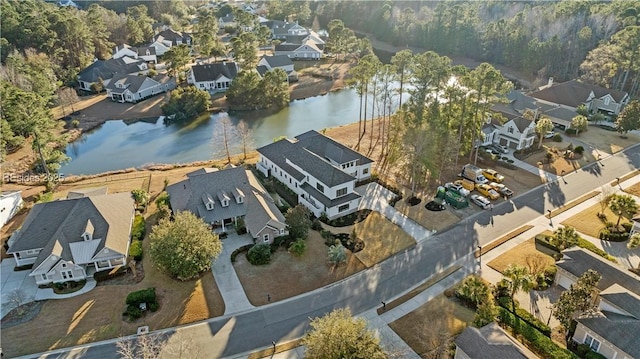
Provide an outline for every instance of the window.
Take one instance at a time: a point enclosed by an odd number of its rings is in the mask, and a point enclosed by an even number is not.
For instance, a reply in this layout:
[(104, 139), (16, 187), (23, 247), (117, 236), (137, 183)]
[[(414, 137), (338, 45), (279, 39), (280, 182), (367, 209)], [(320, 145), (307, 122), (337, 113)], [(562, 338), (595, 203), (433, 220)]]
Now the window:
[(284, 235), (285, 231), (284, 229), (280, 229), (279, 232), (281, 235)]
[(585, 344), (589, 345), (591, 349), (595, 352), (599, 352), (598, 351), (600, 344), (600, 342), (587, 333), (584, 341), (584, 345)]
[(337, 197), (343, 196), (347, 194), (347, 189), (346, 187), (344, 188), (338, 189), (336, 193)]
[(338, 209), (339, 212), (343, 212), (349, 209), (349, 204), (345, 204), (345, 205), (340, 206)]
[(320, 192), (324, 192), (324, 186), (322, 184), (318, 183), (317, 182), (316, 187)]
[(73, 278), (73, 272), (69, 270), (70, 271), (63, 271), (61, 272), (63, 279), (69, 279)]
[(514, 132), (514, 129), (512, 127), (508, 127), (507, 132), (511, 134), (515, 133)]
[(362, 173), (364, 174), (368, 174), (369, 173), (369, 169), (368, 168), (364, 168)]
[(609, 105), (610, 103), (610, 99), (609, 97), (605, 97), (604, 102), (605, 105)]
[(48, 279), (46, 274), (42, 274), (42, 280), (47, 280)]
[(263, 237), (263, 241), (265, 242), (269, 242), (269, 234), (264, 234)]

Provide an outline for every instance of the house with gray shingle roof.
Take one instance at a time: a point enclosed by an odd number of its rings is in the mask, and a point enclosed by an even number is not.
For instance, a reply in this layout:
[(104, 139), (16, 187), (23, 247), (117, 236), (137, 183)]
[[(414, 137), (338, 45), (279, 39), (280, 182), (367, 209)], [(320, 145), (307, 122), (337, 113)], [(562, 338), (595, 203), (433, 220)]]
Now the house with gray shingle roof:
[(97, 60), (78, 73), (77, 78), (80, 89), (86, 91), (92, 91), (91, 85), (95, 83), (102, 83), (102, 85), (106, 87), (115, 74), (137, 75), (140, 74), (146, 75), (149, 70), (147, 63), (141, 59), (133, 59), (125, 56), (117, 59)]
[(133, 47), (126, 44), (123, 44), (116, 46), (112, 54), (113, 59), (121, 58), (126, 56), (135, 59), (139, 58), (145, 61), (153, 63), (157, 63), (156, 49), (154, 47), (148, 46)]
[(565, 288), (569, 288), (587, 269), (593, 269), (601, 275), (601, 279), (596, 286), (598, 291), (597, 306), (597, 311), (593, 313), (585, 313), (576, 319), (577, 325), (572, 340), (578, 343), (583, 343), (589, 345), (591, 349), (607, 358), (640, 358), (640, 337), (636, 334), (640, 332), (640, 277), (582, 248), (573, 248), (563, 251), (563, 257), (557, 264), (556, 283)]
[(269, 56), (265, 55), (260, 60), (257, 67), (258, 73), (262, 76), (264, 76), (265, 71), (271, 71), (278, 68), (284, 70), (287, 75), (288, 81), (298, 81), (298, 74), (294, 69), (294, 65), (292, 60), (288, 56), (284, 55)]
[(315, 131), (311, 130), (292, 139), (283, 139), (257, 149), (260, 159), (256, 168), (267, 177), (272, 176), (287, 186), (298, 195), (298, 202), (306, 206), (317, 218), (324, 214), (331, 219), (357, 211), (361, 197), (355, 190), (356, 182), (371, 177), (372, 160), (361, 154)]
[(239, 69), (237, 63), (224, 61), (218, 63), (194, 65), (189, 71), (187, 78), (187, 82), (199, 89), (209, 91), (210, 93), (223, 92), (229, 88), (231, 83), (238, 73)]
[(497, 324), (494, 322), (481, 327), (483, 328), (468, 327), (460, 334), (456, 337), (455, 341), (456, 349), (454, 359), (484, 359), (499, 359), (538, 358), (537, 356), (505, 331)]
[(162, 74), (157, 75), (153, 77), (121, 74), (116, 74), (106, 87), (107, 95), (112, 101), (124, 103), (125, 102), (136, 103), (152, 96), (170, 91), (176, 88), (176, 82), (175, 78)]
[(548, 84), (537, 91), (530, 94), (530, 96), (550, 105), (565, 107), (570, 110), (574, 111), (581, 105), (585, 105), (588, 110), (592, 112), (601, 112), (608, 115), (613, 114), (617, 115), (630, 100), (629, 95), (625, 92), (605, 88), (595, 85), (585, 83), (575, 80), (568, 81), (561, 83), (553, 83), (553, 78), (550, 78)]
[(9, 240), (9, 249), (7, 253), (13, 255), (18, 266), (33, 265), (30, 276), (34, 277), (38, 285), (82, 280), (92, 276), (96, 272), (116, 268), (125, 265), (129, 247), (131, 227), (134, 216), (134, 202), (130, 193), (111, 194), (82, 197), (37, 204), (31, 209), (21, 229), (15, 232)]
[(284, 217), (279, 210), (273, 199), (256, 178), (251, 171), (241, 167), (230, 167), (220, 170), (209, 168), (204, 168), (187, 174), (187, 178), (167, 187), (171, 206), (174, 213), (189, 211), (222, 232), (227, 231), (235, 226), (239, 219), (243, 219), (248, 232), (254, 239), (271, 243), (274, 238), (288, 233)]

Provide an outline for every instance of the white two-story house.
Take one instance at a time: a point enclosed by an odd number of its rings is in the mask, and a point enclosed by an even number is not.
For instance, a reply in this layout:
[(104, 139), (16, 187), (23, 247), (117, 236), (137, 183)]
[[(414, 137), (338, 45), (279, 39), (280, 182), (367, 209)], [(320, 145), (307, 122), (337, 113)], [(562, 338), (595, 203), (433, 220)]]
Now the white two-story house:
[(356, 182), (371, 177), (371, 168), (373, 161), (365, 156), (313, 130), (298, 136), (294, 139), (283, 139), (265, 146), (258, 149), (260, 157), (257, 167), (266, 177), (273, 176), (297, 194), (299, 203), (304, 204), (317, 218), (325, 214), (330, 220), (356, 211), (360, 203), (361, 197), (355, 190)]

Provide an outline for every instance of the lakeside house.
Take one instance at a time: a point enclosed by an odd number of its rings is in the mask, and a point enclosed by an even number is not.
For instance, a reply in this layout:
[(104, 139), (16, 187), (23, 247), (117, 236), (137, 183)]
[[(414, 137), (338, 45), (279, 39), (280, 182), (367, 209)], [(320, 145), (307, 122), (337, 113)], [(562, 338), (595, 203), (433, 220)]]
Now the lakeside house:
[(224, 92), (229, 88), (232, 81), (237, 75), (239, 71), (239, 68), (236, 62), (227, 62), (225, 61), (220, 63), (193, 65), (189, 71), (187, 77), (187, 82), (202, 90), (206, 90), (211, 93)]
[(38, 285), (78, 281), (91, 277), (96, 272), (108, 270), (125, 265), (130, 243), (130, 235), (134, 214), (134, 202), (130, 192), (111, 194), (82, 196), (80, 192), (67, 199), (37, 204), (31, 209), (20, 230), (16, 231), (9, 240), (8, 254), (13, 255), (17, 266), (33, 265), (29, 276), (33, 277)]
[(289, 82), (298, 81), (298, 74), (294, 69), (294, 65), (292, 60), (288, 56), (284, 55), (280, 55), (272, 56), (264, 55), (260, 60), (258, 64), (257, 69), (258, 73), (262, 76), (268, 71), (272, 71), (278, 68), (282, 69), (287, 75), (287, 79)]
[(113, 59), (121, 58), (126, 56), (133, 59), (141, 59), (147, 62), (153, 63), (157, 63), (156, 49), (150, 46), (134, 47), (130, 46), (126, 44), (122, 44), (115, 47), (112, 56)]
[(107, 97), (116, 102), (125, 103), (123, 102), (135, 103), (156, 95), (170, 91), (176, 88), (176, 82), (175, 78), (162, 74), (153, 77), (121, 74), (116, 74), (105, 88), (107, 91)]
[(362, 197), (355, 190), (356, 183), (371, 177), (371, 168), (373, 161), (367, 157), (315, 131), (311, 130), (292, 139), (283, 139), (257, 149), (260, 156), (257, 168), (265, 177), (273, 176), (297, 194), (299, 203), (304, 204), (317, 218), (325, 214), (330, 220), (357, 211)]
[(77, 77), (79, 89), (88, 92), (93, 91), (92, 86), (94, 84), (106, 87), (115, 74), (132, 75), (145, 75), (149, 72), (149, 68), (146, 62), (142, 59), (133, 59), (126, 56), (117, 59), (97, 60), (78, 73)]
[(192, 46), (192, 38), (190, 34), (176, 31), (167, 27), (154, 36), (153, 41), (149, 46), (154, 48), (156, 52), (157, 56), (161, 56), (168, 51), (171, 47), (180, 45), (184, 44), (190, 47)]
[(584, 105), (590, 113), (601, 112), (607, 115), (618, 115), (630, 99), (628, 93), (620, 91), (604, 88), (600, 86), (584, 83), (577, 80), (572, 80), (560, 83), (554, 83), (553, 78), (549, 78), (548, 84), (542, 87), (537, 91), (530, 93), (529, 96), (533, 97), (541, 103), (558, 107), (562, 107), (568, 110), (575, 112), (579, 106)]
[(239, 221), (243, 221), (249, 234), (257, 241), (272, 243), (275, 238), (288, 233), (284, 217), (276, 205), (273, 199), (260, 183), (251, 171), (241, 167), (230, 166), (224, 169), (203, 168), (187, 174), (187, 179), (168, 186), (166, 191), (169, 195), (171, 207), (174, 212), (188, 211), (194, 214), (220, 232), (225, 232), (236, 227)]

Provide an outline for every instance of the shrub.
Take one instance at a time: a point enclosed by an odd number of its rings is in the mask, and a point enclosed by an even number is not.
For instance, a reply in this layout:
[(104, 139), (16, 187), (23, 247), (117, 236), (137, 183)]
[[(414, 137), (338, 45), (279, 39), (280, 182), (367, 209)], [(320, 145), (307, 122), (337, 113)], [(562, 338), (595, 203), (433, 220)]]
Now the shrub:
[(572, 151), (575, 152), (577, 154), (583, 154), (584, 150), (584, 147), (582, 146), (576, 146), (574, 150)]
[(255, 245), (250, 248), (247, 254), (247, 258), (250, 263), (254, 265), (265, 265), (269, 263), (271, 259), (271, 246), (267, 243), (261, 243)]
[(138, 306), (134, 305), (127, 305), (126, 311), (122, 314), (127, 316), (130, 322), (131, 321), (136, 320), (142, 316), (142, 311)]
[(245, 223), (244, 218), (240, 218), (236, 223), (236, 231), (238, 235), (242, 235), (247, 233), (247, 231)]
[[(568, 135), (576, 135), (577, 133), (576, 129), (568, 128), (570, 129), (566, 129), (565, 132)], [(555, 141), (555, 136), (554, 139)], [(559, 140), (558, 142), (560, 142)]]
[(148, 309), (152, 312), (156, 312), (158, 310), (159, 306), (157, 302), (158, 301), (150, 303), (149, 302)]
[(633, 224), (631, 223), (623, 223), (621, 224), (624, 229), (626, 232), (630, 232), (633, 226)]
[(139, 261), (142, 259), (143, 252), (142, 243), (140, 240), (133, 240), (131, 243), (129, 250), (129, 254), (134, 260)]
[(73, 119), (71, 123), (73, 127), (74, 128), (78, 128), (80, 124), (80, 121), (78, 119), (74, 119), (74, 121)]
[(318, 218), (314, 218), (312, 222), (311, 229), (317, 231), (321, 231), (323, 228), (321, 224), (321, 222)]
[(155, 288), (149, 288), (129, 293), (126, 299), (126, 304), (135, 306), (139, 306), (142, 303), (155, 303), (157, 299), (156, 297)]
[(302, 239), (299, 239), (295, 241), (289, 246), (288, 251), (292, 254), (298, 256), (298, 257), (303, 255), (306, 249), (306, 241)]
[(169, 196), (167, 192), (163, 192), (156, 198), (155, 203), (159, 208), (162, 205), (170, 206)]
[[(550, 336), (551, 330), (548, 326), (533, 315), (519, 306), (516, 301), (516, 311), (515, 315), (540, 332), (546, 336)], [(501, 297), (497, 299), (499, 306), (507, 310), (513, 314), (511, 310), (511, 301), (510, 297)]]
[(594, 244), (583, 238), (580, 238), (578, 242), (578, 246), (582, 248), (586, 249), (600, 256), (613, 262), (617, 262), (615, 258), (607, 253), (607, 252), (595, 246)]
[(558, 359), (573, 359), (579, 357), (568, 350), (560, 347), (549, 338), (525, 322), (520, 320), (513, 314), (503, 308), (498, 308), (498, 320), (504, 325), (511, 327), (515, 333), (523, 336), (530, 344), (530, 348), (539, 355), (546, 358), (548, 357)]
[(143, 240), (145, 235), (145, 221), (143, 216), (139, 214), (135, 216), (133, 223), (131, 232), (131, 236), (133, 240)]
[(606, 357), (605, 356), (601, 354), (590, 350), (590, 351), (587, 352), (584, 357), (586, 359), (606, 359)]
[(604, 240), (615, 242), (620, 242), (628, 240), (629, 236), (629, 233), (623, 232), (625, 233), (615, 232), (614, 232), (607, 228), (603, 228), (599, 233), (599, 239)]
[(561, 142), (562, 140), (562, 136), (558, 133), (556, 133), (553, 137), (553, 141), (556, 142)]
[(590, 346), (585, 344), (577, 344), (575, 352), (582, 358), (584, 358), (587, 353), (592, 350), (591, 349)]

